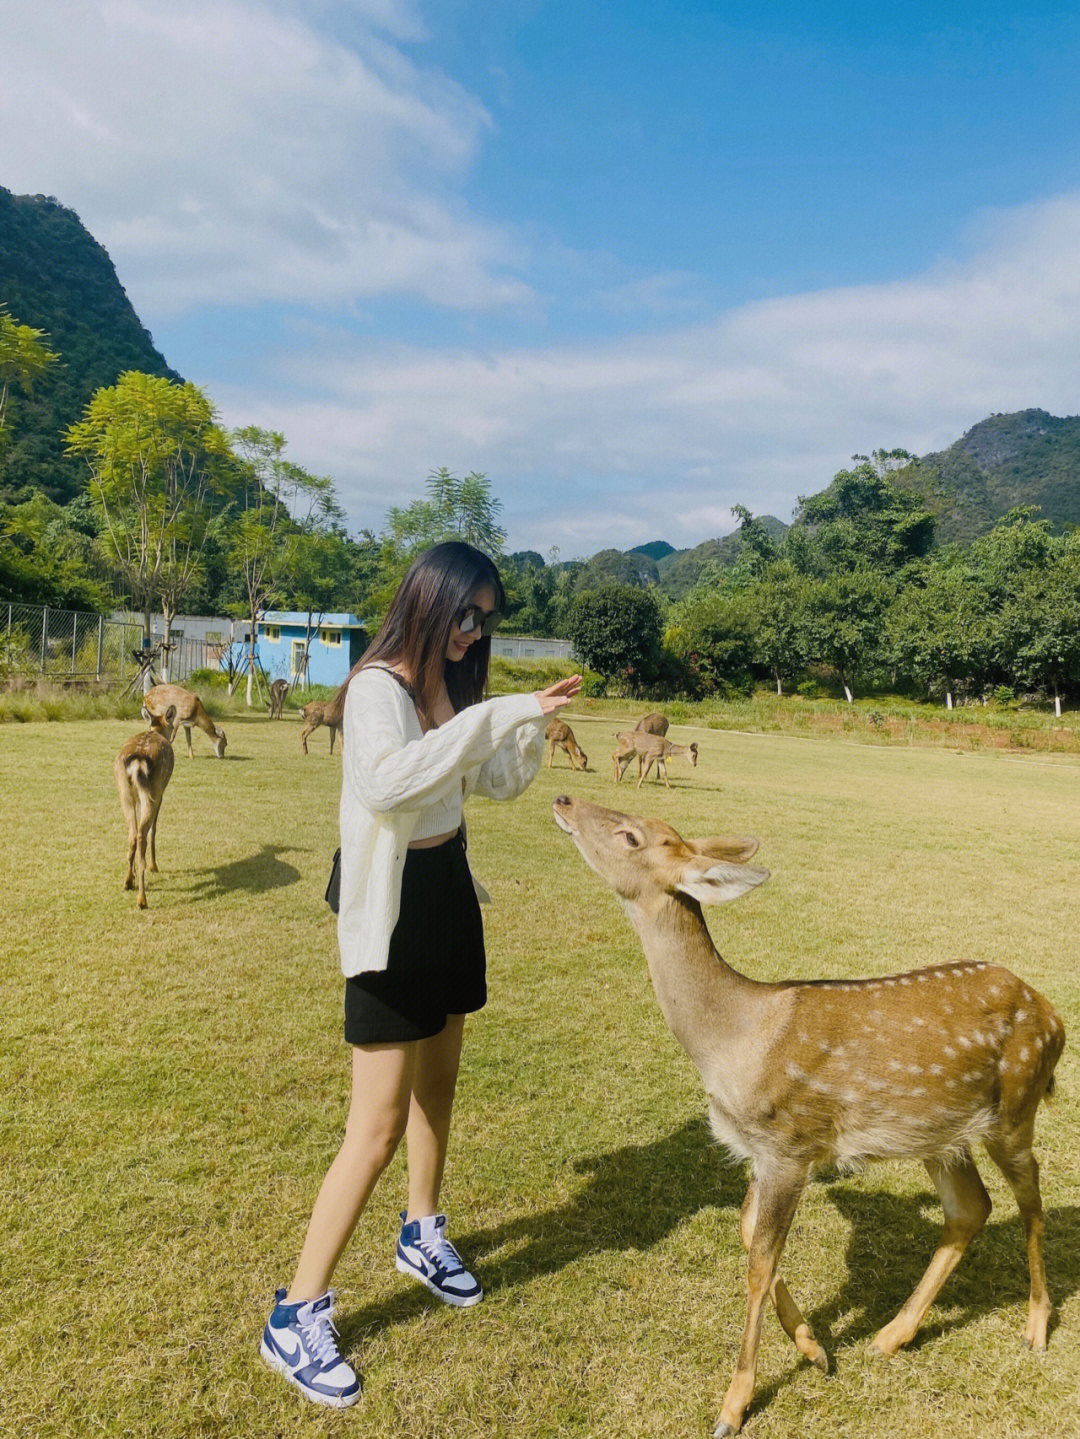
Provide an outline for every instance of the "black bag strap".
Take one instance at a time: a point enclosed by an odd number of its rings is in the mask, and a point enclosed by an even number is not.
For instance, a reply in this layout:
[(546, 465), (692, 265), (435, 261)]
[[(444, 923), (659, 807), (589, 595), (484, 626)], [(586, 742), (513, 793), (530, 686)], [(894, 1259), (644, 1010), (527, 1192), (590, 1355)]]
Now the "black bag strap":
[(368, 668), (378, 669), (387, 674), (397, 682), (405, 692), (419, 711), (419, 706), (416, 694), (412, 684), (396, 671), (388, 666), (378, 665), (372, 665)]

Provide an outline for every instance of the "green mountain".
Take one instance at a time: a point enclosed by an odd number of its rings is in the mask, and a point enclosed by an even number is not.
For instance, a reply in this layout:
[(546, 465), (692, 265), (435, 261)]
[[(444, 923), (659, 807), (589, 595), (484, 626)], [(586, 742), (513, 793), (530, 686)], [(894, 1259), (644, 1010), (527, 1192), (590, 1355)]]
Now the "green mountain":
[(82, 463), (63, 455), (63, 435), (69, 425), (80, 418), (92, 394), (131, 368), (180, 380), (167, 365), (128, 300), (106, 250), (86, 230), (76, 214), (49, 196), (16, 196), (0, 186), (0, 300), (15, 321), (46, 332), (48, 348), (60, 354), (60, 360), (27, 394), (14, 386), (8, 400), (6, 441), (0, 454), (0, 500), (23, 500), (40, 491), (62, 504), (82, 491)]
[(1080, 416), (1056, 417), (1038, 408), (1010, 414), (996, 414), (979, 423), (946, 450), (925, 456), (892, 476), (897, 483), (918, 491), (936, 518), (936, 541), (966, 543), (989, 530), (1000, 516), (1018, 505), (1038, 505), (1044, 517), (1057, 526), (1080, 523)]

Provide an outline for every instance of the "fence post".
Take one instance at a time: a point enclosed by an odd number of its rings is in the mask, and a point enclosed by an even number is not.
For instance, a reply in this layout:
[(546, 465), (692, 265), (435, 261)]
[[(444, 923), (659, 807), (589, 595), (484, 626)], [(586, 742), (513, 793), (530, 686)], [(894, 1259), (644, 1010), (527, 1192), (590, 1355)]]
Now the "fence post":
[(47, 626), (48, 608), (46, 605), (43, 610), (43, 620), (41, 645), (40, 666), (41, 672), (45, 673)]
[(102, 678), (103, 659), (104, 619), (103, 615), (99, 615), (99, 624), (97, 654), (97, 672), (96, 677), (99, 684)]
[(73, 612), (73, 636), (72, 640), (71, 673), (73, 677), (76, 672), (77, 637), (78, 617), (78, 611)]

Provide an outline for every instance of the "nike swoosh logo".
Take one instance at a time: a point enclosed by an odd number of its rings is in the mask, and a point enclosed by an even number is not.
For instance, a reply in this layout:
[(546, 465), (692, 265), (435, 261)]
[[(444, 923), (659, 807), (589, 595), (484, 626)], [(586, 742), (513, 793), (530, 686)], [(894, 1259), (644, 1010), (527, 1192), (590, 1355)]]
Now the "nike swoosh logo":
[(297, 1342), (295, 1349), (290, 1352), (271, 1331), (270, 1337), (270, 1341), (272, 1345), (285, 1360), (290, 1363), (294, 1362), (299, 1356), (301, 1352), (301, 1344)]

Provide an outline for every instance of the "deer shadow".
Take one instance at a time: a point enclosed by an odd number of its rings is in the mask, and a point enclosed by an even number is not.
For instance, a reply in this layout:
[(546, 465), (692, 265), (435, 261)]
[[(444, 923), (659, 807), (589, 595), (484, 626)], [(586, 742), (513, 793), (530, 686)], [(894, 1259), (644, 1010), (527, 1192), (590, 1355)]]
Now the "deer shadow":
[[(805, 1315), (833, 1365), (837, 1351), (849, 1352), (865, 1344), (894, 1317), (913, 1292), (942, 1236), (943, 1215), (934, 1190), (900, 1197), (838, 1181), (829, 1185), (829, 1198), (850, 1226), (842, 1278), (829, 1299)], [(1020, 1306), (1015, 1341), (1020, 1349), (1029, 1288), (1024, 1228), (1010, 1198), (995, 1206), (995, 1215), (971, 1245), (906, 1350), (912, 1352), (1005, 1306)], [(1080, 1288), (1080, 1205), (1065, 1205), (1045, 1210), (1044, 1252), (1048, 1285), (1056, 1309), (1049, 1324), (1050, 1346), (1057, 1323), (1057, 1307)], [(806, 1365), (794, 1360), (781, 1376), (754, 1392), (753, 1411), (757, 1415)]]
[(235, 891), (258, 893), (289, 886), (299, 881), (302, 875), (297, 868), (279, 858), (280, 854), (304, 852), (291, 847), (264, 844), (260, 851), (242, 859), (204, 869), (186, 872), (195, 876), (187, 892), (198, 899), (214, 898)]
[[(589, 1255), (609, 1251), (648, 1251), (688, 1218), (707, 1207), (740, 1208), (746, 1187), (745, 1171), (724, 1161), (703, 1120), (694, 1118), (660, 1139), (576, 1160), (574, 1170), (589, 1177), (587, 1182), (568, 1202), (539, 1214), (527, 1215), (461, 1235), (461, 1245), (481, 1275), (488, 1295), (556, 1272)], [(431, 1300), (417, 1285), (388, 1299), (356, 1310), (341, 1322), (342, 1335), (347, 1338), (406, 1321), (430, 1309)]]

